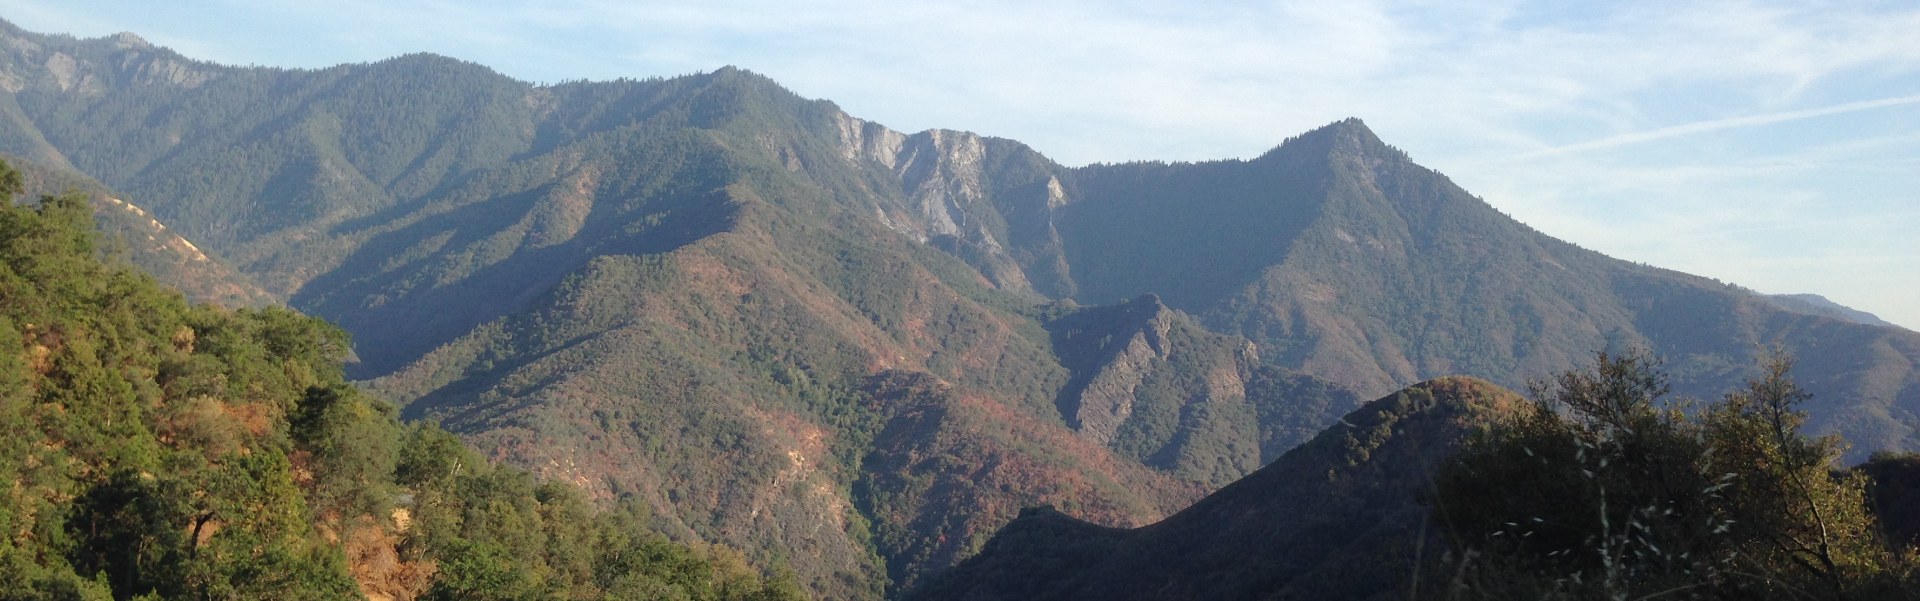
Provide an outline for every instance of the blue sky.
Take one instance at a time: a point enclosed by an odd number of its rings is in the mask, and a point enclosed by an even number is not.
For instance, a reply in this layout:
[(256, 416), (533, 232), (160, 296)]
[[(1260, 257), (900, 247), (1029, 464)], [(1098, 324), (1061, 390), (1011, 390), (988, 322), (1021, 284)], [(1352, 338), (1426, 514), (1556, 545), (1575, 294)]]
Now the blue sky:
[(1920, 3), (1902, 2), (1438, 2), (1421, 0), (1264, 2), (858, 2), (834, 0), (661, 1), (335, 0), (328, 2), (10, 0), (0, 16), (30, 30), (93, 37), (127, 30), (193, 57), (231, 64), (316, 67), (429, 51), (477, 62), (532, 83), (676, 75), (735, 65), (768, 75), (804, 96), (829, 98), (851, 113), (907, 132), (939, 127), (1017, 139), (1066, 164), (1152, 159), (1199, 160), (1256, 156), (1289, 136), (1351, 115), (1364, 119), (1380, 136), (1530, 226), (1617, 257), (1686, 271), (1769, 292), (1814, 292), (1920, 330), (1920, 33)]

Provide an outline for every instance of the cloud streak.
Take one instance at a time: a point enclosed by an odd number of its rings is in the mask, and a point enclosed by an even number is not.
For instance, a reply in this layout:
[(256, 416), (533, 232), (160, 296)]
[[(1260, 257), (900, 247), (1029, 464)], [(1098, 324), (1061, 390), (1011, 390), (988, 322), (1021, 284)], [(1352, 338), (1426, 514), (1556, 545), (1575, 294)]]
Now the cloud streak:
[(1685, 136), (1741, 128), (1753, 127), (1862, 111), (1916, 104), (1920, 104), (1920, 94), (1847, 103), (1824, 107), (1779, 112), (1768, 114), (1717, 119), (1611, 136), (1586, 142), (1549, 148), (1516, 156), (1515, 159), (1528, 159), (1612, 148)]

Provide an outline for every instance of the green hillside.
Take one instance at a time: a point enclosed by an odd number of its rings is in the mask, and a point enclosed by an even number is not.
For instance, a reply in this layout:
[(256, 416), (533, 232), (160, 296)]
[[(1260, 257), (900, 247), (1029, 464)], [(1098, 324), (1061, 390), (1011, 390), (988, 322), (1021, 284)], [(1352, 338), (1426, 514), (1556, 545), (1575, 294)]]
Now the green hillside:
[(50, 195), (79, 194), (87, 198), (94, 207), (96, 228), (101, 234), (101, 254), (110, 258), (124, 260), (152, 275), (165, 286), (179, 290), (193, 303), (212, 303), (231, 308), (268, 306), (282, 303), (220, 257), (201, 248), (174, 232), (144, 208), (131, 203), (92, 178), (67, 169), (25, 162), (16, 157), (9, 161), (20, 175), (27, 197)]
[[(402, 426), (390, 405), (362, 395), (341, 377), (346, 334), (326, 323), (280, 308), (230, 310), (193, 304), (130, 267), (105, 264), (95, 256), (92, 209), (85, 195), (42, 196), (36, 206), (0, 205), (0, 332), (8, 342), (0, 362), (0, 479), (13, 483), (0, 505), (0, 595), (10, 599), (741, 599), (801, 598), (791, 580), (765, 580), (729, 549), (676, 543), (650, 529), (648, 510), (627, 498), (600, 512), (569, 485), (537, 482), (524, 471), (494, 466), (433, 425)], [(10, 200), (22, 189), (19, 174), (0, 162), (0, 195)]]

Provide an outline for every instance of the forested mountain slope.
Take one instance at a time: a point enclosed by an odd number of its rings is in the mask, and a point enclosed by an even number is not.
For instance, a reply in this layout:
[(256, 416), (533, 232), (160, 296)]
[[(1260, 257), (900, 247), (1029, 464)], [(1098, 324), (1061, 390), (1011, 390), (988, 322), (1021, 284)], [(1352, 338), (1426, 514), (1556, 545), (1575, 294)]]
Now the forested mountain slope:
[[(1357, 121), (1345, 121), (1305, 134), (1252, 161), (1201, 164), (1095, 166), (1073, 172), (1085, 200), (1069, 203), (1057, 218), (1063, 233), (1085, 228), (1126, 235), (1063, 236), (1068, 262), (1085, 281), (1080, 288), (1121, 296), (1164, 288), (1191, 292), (1163, 297), (1217, 331), (1240, 333), (1259, 345), (1266, 359), (1376, 395), (1417, 379), (1467, 373), (1513, 387), (1565, 368), (1594, 350), (1646, 347), (1666, 359), (1681, 394), (1708, 395), (1741, 382), (1761, 354), (1775, 347), (1802, 358), (1801, 381), (1815, 395), (1814, 428), (1840, 432), (1856, 445), (1855, 460), (1875, 449), (1912, 447), (1920, 396), (1920, 334), (1784, 309), (1771, 298), (1716, 281), (1605, 257), (1541, 234), (1507, 217), (1383, 143)], [(1243, 197), (1193, 186), (1158, 194), (1138, 180), (1169, 181), (1201, 172), (1291, 174), (1292, 189), (1277, 185), (1255, 187)], [(1210, 246), (1220, 268), (1192, 268), (1200, 260), (1152, 262), (1156, 246)], [(1079, 270), (1075, 255), (1125, 257), (1126, 270)], [(1171, 215), (1185, 209), (1223, 217), (1218, 230)], [(1101, 190), (1148, 191), (1150, 200), (1129, 200), (1129, 194)]]
[(218, 256), (209, 253), (169, 228), (144, 208), (128, 202), (102, 184), (85, 175), (67, 169), (36, 164), (12, 156), (8, 161), (21, 176), (26, 196), (77, 194), (87, 197), (95, 209), (95, 226), (102, 234), (101, 252), (103, 256), (129, 262), (152, 275), (164, 285), (180, 290), (192, 303), (213, 303), (232, 308), (251, 307), (280, 304), (279, 300)]
[(194, 305), (130, 267), (105, 264), (95, 256), (92, 209), (85, 195), (45, 196), (34, 206), (14, 205), (21, 180), (4, 162), (0, 165), (0, 374), (0, 480), (10, 484), (0, 503), (0, 593), (9, 599), (633, 599), (794, 599), (803, 596), (792, 580), (764, 580), (727, 549), (673, 542), (648, 528), (649, 519), (629, 498), (600, 513), (566, 484), (536, 483), (524, 471), (493, 466), (432, 425), (402, 426), (391, 407), (347, 385), (340, 366), (348, 340), (338, 328), (282, 308), (228, 310), (211, 305)]
[(195, 61), (129, 36), (84, 41), (0, 27), (0, 150), (96, 178), (291, 305), (337, 322), (356, 337), (352, 373), (414, 417), (433, 418), (500, 458), (581, 487), (599, 502), (642, 496), (668, 531), (736, 544), (764, 563), (784, 559), (821, 595), (868, 598), (902, 586), (973, 551), (1023, 506), (1049, 502), (1071, 515), (1118, 527), (1153, 522), (1277, 456), (1362, 400), (1430, 376), (1463, 372), (1512, 386), (1569, 366), (1597, 349), (1641, 344), (1669, 357), (1682, 390), (1717, 390), (1745, 375), (1754, 352), (1775, 344), (1802, 355), (1801, 380), (1817, 393), (1816, 421), (1852, 438), (1860, 449), (1908, 447), (1920, 398), (1920, 335), (1782, 310), (1745, 290), (1586, 252), (1517, 224), (1346, 120), (1302, 135), (1251, 161), (1063, 167), (1017, 142), (952, 131), (895, 132), (736, 68), (668, 79), (533, 86), (457, 60), (423, 54), (313, 71), (230, 67)]

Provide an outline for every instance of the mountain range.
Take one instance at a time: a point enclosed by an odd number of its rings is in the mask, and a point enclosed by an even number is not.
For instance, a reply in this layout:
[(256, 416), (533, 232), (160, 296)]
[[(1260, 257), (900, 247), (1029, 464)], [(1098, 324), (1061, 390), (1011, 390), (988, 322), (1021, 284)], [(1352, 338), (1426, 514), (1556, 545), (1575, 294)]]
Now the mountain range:
[(1920, 449), (1920, 334), (1687, 274), (1611, 259), (1527, 228), (1381, 141), (1358, 119), (1327, 124), (1249, 160), (1062, 166), (1019, 142), (954, 131), (896, 132), (737, 68), (672, 78), (534, 86), (455, 59), (424, 54), (317, 70), (222, 66), (191, 59), (128, 34), (95, 40), (31, 33), (0, 21), (0, 148), (43, 182), (97, 191), (101, 214), (138, 211), (150, 229), (122, 235), (137, 263), (178, 238), (198, 268), (160, 277), (196, 283), (209, 301), (283, 304), (337, 323), (355, 338), (351, 375), (413, 419), (435, 420), (499, 460), (578, 487), (597, 502), (644, 501), (660, 531), (738, 546), (759, 564), (785, 564), (823, 598), (872, 598), (903, 592), (980, 549), (995, 531), (1035, 504), (1105, 527), (1151, 524), (1277, 459), (1365, 401), (1429, 378), (1462, 373), (1514, 389), (1607, 350), (1642, 346), (1666, 358), (1677, 392), (1704, 395), (1736, 385), (1774, 347), (1797, 356), (1815, 427), (1847, 437), (1857, 459), (1876, 449)]

